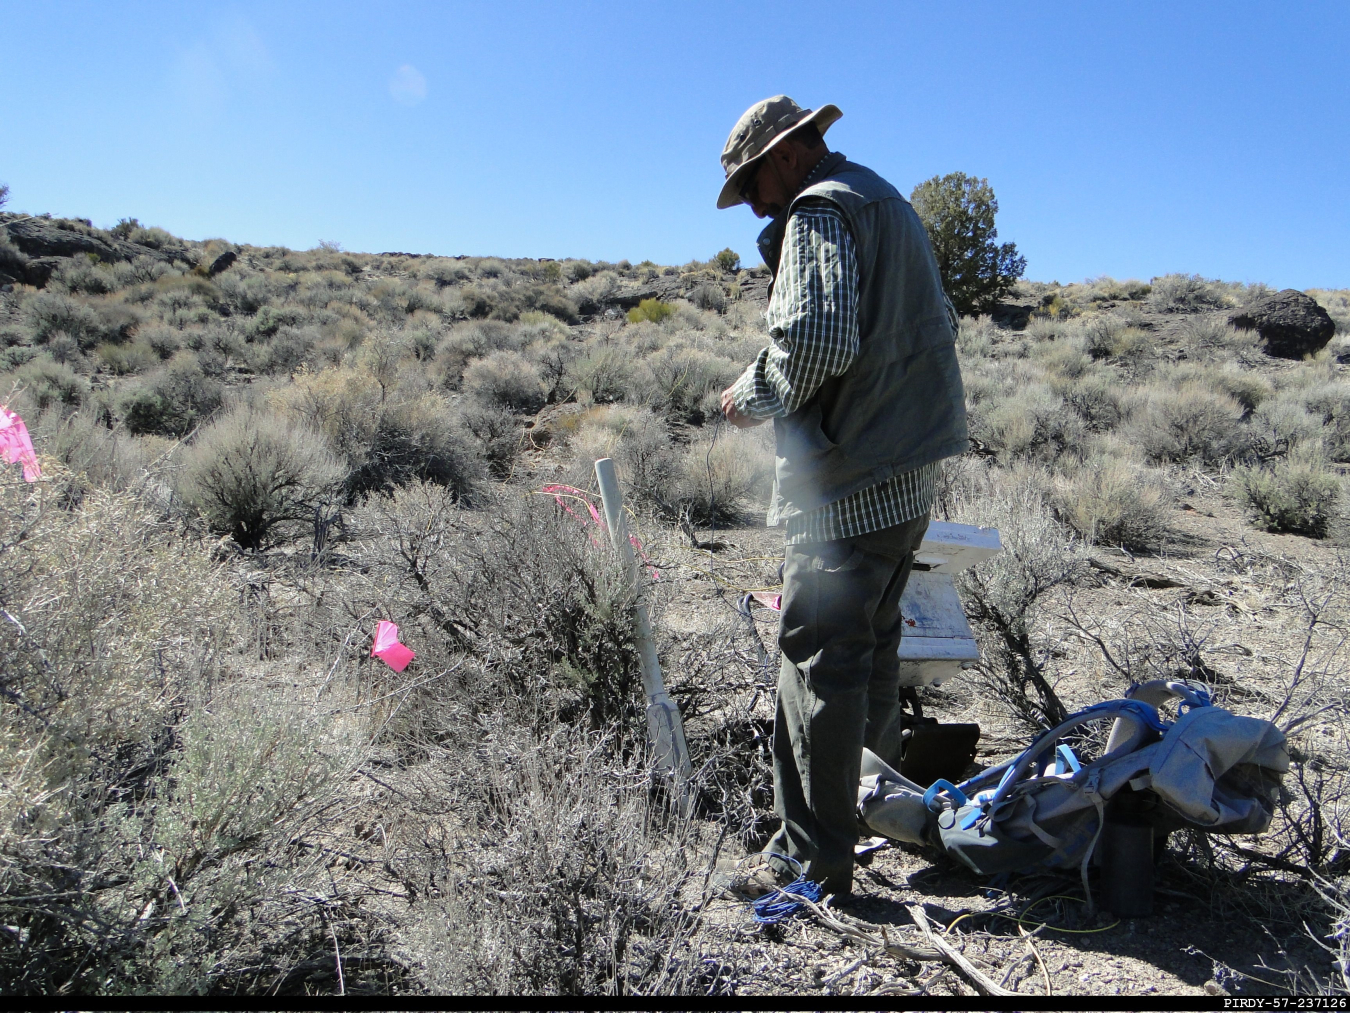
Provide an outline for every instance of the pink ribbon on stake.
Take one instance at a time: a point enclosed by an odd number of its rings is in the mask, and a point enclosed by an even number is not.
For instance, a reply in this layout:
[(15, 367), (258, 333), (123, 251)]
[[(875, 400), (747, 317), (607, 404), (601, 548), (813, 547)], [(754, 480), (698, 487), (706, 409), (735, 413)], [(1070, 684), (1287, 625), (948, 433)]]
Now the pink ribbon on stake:
[(397, 625), (390, 621), (382, 621), (378, 623), (371, 652), (371, 657), (378, 657), (396, 672), (402, 672), (416, 655), (411, 649), (400, 643), (398, 637), (399, 633)]
[[(542, 487), (541, 492), (552, 496), (562, 509), (584, 526), (585, 521), (567, 505), (563, 497), (579, 499), (587, 508), (594, 523), (603, 530), (606, 526), (599, 512), (593, 503), (588, 493), (575, 487), (559, 484), (550, 484)], [(660, 580), (660, 573), (645, 552), (640, 540), (630, 532), (629, 541), (641, 559), (648, 565), (653, 580)], [(587, 532), (592, 544), (598, 546), (596, 539)]]
[(41, 472), (30, 436), (24, 423), (17, 414), (0, 405), (0, 458), (9, 463), (22, 462), (24, 480), (31, 483), (41, 476)]

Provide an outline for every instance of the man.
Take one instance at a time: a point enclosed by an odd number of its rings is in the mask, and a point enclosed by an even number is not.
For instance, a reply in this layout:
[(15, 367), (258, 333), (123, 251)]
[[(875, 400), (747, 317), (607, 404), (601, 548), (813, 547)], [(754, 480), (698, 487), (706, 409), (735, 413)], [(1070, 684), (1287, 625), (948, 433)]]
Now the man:
[[(850, 893), (857, 833), (856, 800), (863, 746), (895, 764), (900, 749), (899, 647), (902, 625), (898, 604), (928, 523), (938, 462), (967, 449), (964, 396), (954, 348), (955, 320), (923, 225), (899, 192), (877, 174), (828, 150), (821, 135), (843, 114), (832, 104), (811, 112), (781, 94), (753, 105), (732, 130), (721, 159), (727, 177), (717, 207), (748, 203), (758, 217), (773, 219), (757, 242), (773, 277), (767, 316), (771, 342), (721, 398), (729, 422), (743, 429), (773, 418), (776, 438), (775, 482), (768, 523), (787, 525), (779, 642), (782, 654), (773, 749), (775, 807), (784, 822), (765, 852), (792, 858), (830, 894)], [(788, 873), (787, 864), (774, 858), (769, 865), (779, 877)]]

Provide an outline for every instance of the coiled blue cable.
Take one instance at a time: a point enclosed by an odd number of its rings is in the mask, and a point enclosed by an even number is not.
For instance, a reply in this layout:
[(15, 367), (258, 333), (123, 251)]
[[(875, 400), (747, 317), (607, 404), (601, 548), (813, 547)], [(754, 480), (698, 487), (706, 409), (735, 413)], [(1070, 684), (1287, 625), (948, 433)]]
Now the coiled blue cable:
[(801, 897), (814, 903), (819, 901), (822, 895), (822, 888), (820, 884), (805, 878), (801, 863), (786, 855), (764, 852), (762, 856), (768, 858), (779, 858), (795, 867), (799, 875), (794, 881), (752, 902), (752, 916), (758, 924), (775, 924), (790, 917), (803, 907)]

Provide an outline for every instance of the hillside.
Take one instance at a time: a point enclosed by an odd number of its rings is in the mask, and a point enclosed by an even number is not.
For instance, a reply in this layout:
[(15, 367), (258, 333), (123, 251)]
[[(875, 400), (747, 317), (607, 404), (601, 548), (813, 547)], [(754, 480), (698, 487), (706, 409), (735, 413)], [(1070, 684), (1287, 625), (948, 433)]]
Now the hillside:
[[(181, 240), (159, 229), (0, 213), (0, 400), (28, 422), (45, 474), (30, 486), (13, 466), (0, 475), (0, 779), (0, 979), (11, 992), (727, 994), (970, 994), (967, 977), (883, 951), (875, 935), (920, 944), (908, 906), (918, 904), (984, 972), (1027, 995), (1341, 990), (1349, 900), (1341, 808), (1350, 784), (1346, 732), (1350, 430), (1350, 290), (1312, 292), (1337, 333), (1308, 358), (1272, 356), (1272, 339), (1230, 323), (1273, 293), (1181, 274), (1144, 282), (1026, 283), (991, 316), (963, 319), (958, 340), (971, 420), (972, 451), (947, 464), (935, 515), (1000, 528), (1007, 551), (971, 572), (961, 588), (985, 657), (979, 669), (924, 696), (930, 712), (983, 724), (982, 765), (1015, 753), (1050, 712), (1117, 696), (1132, 679), (1177, 674), (1206, 681), (1224, 707), (1294, 724), (1295, 764), (1272, 832), (1254, 839), (1174, 838), (1159, 873), (1161, 910), (1151, 920), (1084, 920), (1077, 878), (1022, 877), (993, 889), (934, 853), (896, 845), (873, 854), (836, 922), (808, 915), (764, 931), (720, 892), (732, 865), (772, 830), (766, 739), (775, 662), (773, 624), (737, 612), (739, 594), (775, 585), (782, 534), (761, 524), (773, 456), (770, 427), (739, 433), (718, 420), (717, 395), (763, 345), (767, 274), (724, 255), (680, 267), (269, 248)], [(593, 489), (592, 461), (614, 456), (641, 538), (662, 664), (686, 722), (698, 782), (695, 814), (682, 819), (646, 770), (629, 590), (573, 491)], [(368, 655), (376, 621), (394, 620), (418, 658), (400, 674)], [(1030, 949), (1010, 911), (1042, 929)]]

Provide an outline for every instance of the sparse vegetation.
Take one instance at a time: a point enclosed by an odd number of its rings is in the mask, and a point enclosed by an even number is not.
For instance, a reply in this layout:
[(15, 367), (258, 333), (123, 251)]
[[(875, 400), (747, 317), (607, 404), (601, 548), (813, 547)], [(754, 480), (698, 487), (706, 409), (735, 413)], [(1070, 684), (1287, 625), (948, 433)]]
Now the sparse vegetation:
[(1319, 452), (1292, 453), (1270, 467), (1250, 466), (1235, 470), (1230, 480), (1238, 501), (1251, 510), (1266, 530), (1304, 535), (1315, 538), (1325, 537), (1335, 514), (1341, 491), (1340, 478), (1327, 470)]
[[(715, 866), (767, 840), (773, 629), (734, 610), (743, 591), (777, 583), (778, 534), (755, 525), (771, 484), (773, 427), (735, 432), (719, 420), (717, 396), (764, 343), (757, 281), (729, 252), (686, 265), (419, 257), (186, 242), (127, 219), (108, 232), (70, 219), (73, 232), (140, 244), (123, 262), (61, 257), (42, 289), (20, 281), (0, 296), (0, 390), (30, 424), (46, 474), (30, 487), (9, 467), (0, 477), (0, 975), (14, 993), (346, 994), (439, 991), (639, 994), (883, 990), (914, 971), (880, 955), (862, 964), (809, 919), (795, 923), (821, 975), (803, 975), (800, 950), (728, 926)], [(1311, 361), (1273, 363), (1226, 316), (1261, 290), (1181, 275), (1152, 280), (1012, 285), (994, 316), (962, 318), (957, 342), (971, 411), (972, 453), (945, 466), (936, 517), (999, 527), (1007, 550), (961, 578), (984, 658), (976, 672), (924, 695), (929, 711), (986, 725), (984, 763), (1001, 759), (1034, 729), (1144, 677), (1200, 678), (1237, 711), (1295, 721), (1295, 766), (1272, 834), (1249, 842), (1171, 840), (1159, 869), (1173, 889), (1207, 898), (1154, 925), (1155, 937), (1185, 921), (1186, 942), (1247, 903), (1293, 948), (1303, 923), (1332, 936), (1344, 922), (1342, 712), (1317, 710), (1344, 695), (1343, 466), (1350, 457), (1350, 387), (1337, 343)], [(597, 456), (618, 462), (671, 693), (680, 704), (698, 772), (693, 813), (680, 815), (649, 770), (627, 583), (584, 504), (554, 482), (589, 490)], [(974, 901), (945, 936), (1021, 980), (1027, 946)], [(889, 850), (868, 904), (922, 893), (924, 854)], [(393, 619), (418, 658), (400, 675), (369, 656), (371, 628), (379, 618)], [(1036, 938), (1057, 993), (1079, 989), (1082, 953), (1045, 932)], [(1310, 947), (1303, 991), (1336, 986), (1335, 969)], [(974, 896), (962, 874), (929, 867), (951, 896)], [(1316, 292), (1338, 322), (1350, 316), (1345, 292)], [(27, 269), (24, 251), (0, 241), (0, 265)], [(1106, 950), (1127, 938), (1122, 928), (1089, 937)], [(1032, 887), (1014, 878), (1005, 895), (1025, 904)], [(1200, 980), (1167, 965), (1173, 983)]]

